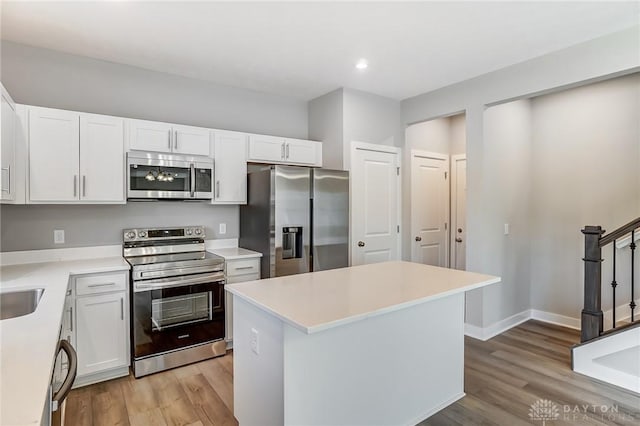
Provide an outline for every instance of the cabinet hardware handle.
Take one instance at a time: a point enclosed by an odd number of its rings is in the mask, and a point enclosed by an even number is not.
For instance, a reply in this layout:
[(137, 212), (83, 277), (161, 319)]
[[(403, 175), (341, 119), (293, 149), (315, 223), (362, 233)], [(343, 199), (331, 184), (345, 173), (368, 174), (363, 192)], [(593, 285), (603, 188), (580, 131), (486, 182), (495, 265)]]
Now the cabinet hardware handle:
[(357, 243), (358, 247), (364, 247), (365, 245), (366, 244), (362, 241), (360, 241)]
[(122, 297), (120, 298), (121, 306), (121, 320), (124, 320), (124, 298)]
[(73, 331), (73, 307), (71, 306), (69, 310), (70, 318), (70, 331)]
[(168, 149), (171, 150), (172, 146), (172, 133), (170, 129), (168, 131)]
[(77, 180), (78, 176), (76, 175), (74, 175), (73, 192), (73, 196), (76, 197), (77, 195)]
[(86, 175), (83, 175), (82, 178), (82, 196), (85, 197), (86, 197)]
[(422, 238), (420, 236), (416, 236), (415, 239), (416, 242), (418, 242), (422, 241)]
[(117, 284), (114, 282), (110, 282), (108, 283), (90, 284), (87, 286), (90, 288), (100, 287), (107, 286), (111, 286)]
[(216, 181), (216, 198), (219, 198), (220, 194), (220, 181), (218, 181), (220, 180)]
[(178, 148), (178, 133), (177, 129), (174, 133), (174, 149), (177, 150)]
[(11, 165), (6, 166), (8, 167), (2, 167), (1, 170), (7, 170), (8, 173), (7, 178), (8, 176), (7, 183), (7, 189), (3, 188), (2, 189), (3, 192), (11, 193)]
[(286, 159), (289, 159), (289, 144), (285, 144), (286, 148)]
[(241, 270), (252, 269), (255, 267), (251, 266), (246, 266), (242, 267), (238, 267), (234, 268), (237, 270)]

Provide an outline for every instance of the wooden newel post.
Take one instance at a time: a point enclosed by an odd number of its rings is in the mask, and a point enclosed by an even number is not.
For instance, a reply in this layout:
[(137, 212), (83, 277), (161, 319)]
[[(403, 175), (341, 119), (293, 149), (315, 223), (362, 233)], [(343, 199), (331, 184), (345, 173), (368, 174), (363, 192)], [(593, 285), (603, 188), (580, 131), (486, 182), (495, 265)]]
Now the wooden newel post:
[(587, 226), (582, 231), (585, 237), (584, 276), (584, 303), (581, 318), (581, 342), (585, 342), (599, 336), (603, 330), (603, 313), (601, 307), (601, 271), (602, 267), (601, 248), (599, 244), (599, 240), (604, 231), (600, 226)]

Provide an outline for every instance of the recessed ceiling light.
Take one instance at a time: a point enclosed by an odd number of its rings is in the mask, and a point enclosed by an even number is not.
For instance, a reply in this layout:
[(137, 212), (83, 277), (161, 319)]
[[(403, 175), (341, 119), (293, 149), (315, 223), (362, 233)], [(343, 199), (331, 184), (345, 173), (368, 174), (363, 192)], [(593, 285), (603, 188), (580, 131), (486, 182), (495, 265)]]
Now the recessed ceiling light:
[(355, 67), (359, 70), (363, 70), (367, 68), (368, 67), (368, 63), (366, 59), (361, 59), (356, 63)]

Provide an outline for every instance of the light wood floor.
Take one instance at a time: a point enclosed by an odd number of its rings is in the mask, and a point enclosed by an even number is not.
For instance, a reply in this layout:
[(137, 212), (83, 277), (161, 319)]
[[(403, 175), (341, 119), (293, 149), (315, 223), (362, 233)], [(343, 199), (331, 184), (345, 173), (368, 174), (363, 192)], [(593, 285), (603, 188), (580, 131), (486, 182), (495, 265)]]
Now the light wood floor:
[[(486, 342), (465, 338), (465, 397), (419, 425), (520, 425), (543, 424), (529, 419), (529, 407), (539, 399), (552, 400), (560, 408), (560, 419), (547, 422), (549, 426), (566, 425), (640, 425), (640, 396), (574, 373), (570, 370), (570, 346), (580, 341), (577, 331), (534, 321), (529, 321)], [(127, 377), (71, 391), (67, 405), (67, 425), (227, 425), (238, 424), (233, 417), (232, 359), (230, 355), (139, 379)], [(599, 408), (565, 415), (564, 406), (595, 405), (618, 406), (618, 413), (612, 418), (603, 417)]]

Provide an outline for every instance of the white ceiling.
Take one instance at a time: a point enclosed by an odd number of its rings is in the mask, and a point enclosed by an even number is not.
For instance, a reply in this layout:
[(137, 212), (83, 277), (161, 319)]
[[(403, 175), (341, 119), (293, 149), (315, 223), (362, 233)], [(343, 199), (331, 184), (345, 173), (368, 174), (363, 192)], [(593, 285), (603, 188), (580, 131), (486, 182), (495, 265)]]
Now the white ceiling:
[[(229, 85), (304, 99), (310, 99), (340, 87), (350, 87), (398, 99), (403, 99), (638, 24), (640, 2), (479, 2), (457, 3), (448, 2), (308, 3), (126, 2), (11, 2), (2, 0), (2, 39)], [(369, 67), (365, 72), (354, 69), (356, 61), (363, 57), (368, 59)]]

